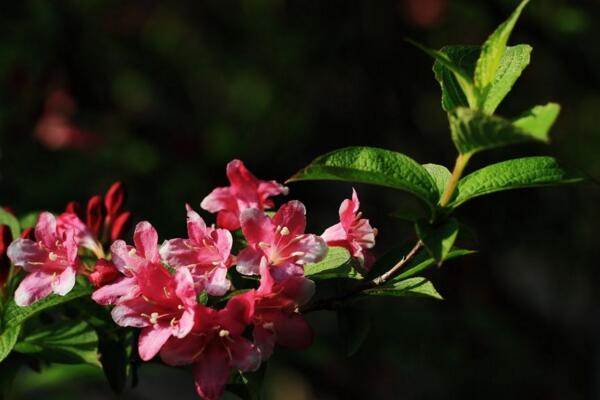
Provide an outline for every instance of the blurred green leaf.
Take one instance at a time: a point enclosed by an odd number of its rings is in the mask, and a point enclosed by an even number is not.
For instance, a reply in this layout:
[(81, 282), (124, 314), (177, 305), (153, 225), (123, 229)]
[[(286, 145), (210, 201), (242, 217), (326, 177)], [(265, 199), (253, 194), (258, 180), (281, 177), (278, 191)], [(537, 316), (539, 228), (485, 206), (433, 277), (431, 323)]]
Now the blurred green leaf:
[(16, 344), (15, 351), (27, 354), (34, 354), (49, 362), (54, 362), (68, 364), (73, 364), (86, 363), (91, 365), (100, 366), (98, 358), (98, 337), (95, 330), (88, 324), (83, 321), (61, 321), (47, 326), (24, 338)]
[(577, 171), (560, 166), (557, 160), (552, 157), (525, 157), (501, 162), (485, 167), (466, 176), (459, 181), (457, 190), (458, 194), (454, 201), (448, 207), (457, 207), (468, 200), (478, 196), (505, 190), (543, 186), (580, 182), (584, 180), (584, 176)]
[(16, 326), (10, 327), (4, 330), (0, 335), (0, 362), (2, 362), (10, 353), (16, 344), (21, 328), (20, 324)]
[(24, 307), (20, 307), (15, 304), (14, 299), (11, 299), (6, 307), (4, 319), (4, 327), (11, 327), (21, 324), (28, 319), (41, 312), (48, 309), (91, 294), (91, 286), (78, 281), (72, 290), (64, 296), (53, 294), (29, 306)]
[(15, 216), (7, 211), (3, 208), (0, 208), (0, 224), (6, 225), (10, 228), (13, 239), (18, 239), (21, 231), (19, 223)]
[(383, 149), (368, 147), (349, 147), (330, 152), (315, 159), (306, 167), (290, 178), (288, 182), (312, 180), (333, 180), (365, 183), (383, 186), (410, 192), (425, 201), (432, 210), (435, 206), (439, 197), (435, 183), (427, 171), (414, 160), (403, 154)]
[(533, 109), (525, 116), (518, 119), (513, 123), (501, 117), (488, 115), (482, 112), (465, 108), (458, 108), (449, 113), (449, 119), (453, 141), (460, 154), (471, 155), (484, 150), (530, 141), (548, 142), (548, 131), (553, 120), (553, 116), (556, 111), (556, 105), (549, 104), (545, 106), (539, 106)]
[(530, 0), (523, 0), (510, 17), (503, 23), (491, 34), (482, 47), (480, 56), (476, 64), (474, 76), (474, 83), (478, 90), (480, 96), (480, 104), (485, 100), (492, 85), (497, 76), (498, 67), (504, 55), (507, 43), (511, 33), (523, 9)]
[(459, 224), (455, 218), (451, 218), (440, 225), (434, 226), (426, 222), (422, 221), (417, 222), (415, 225), (416, 232), (419, 238), (423, 243), (426, 249), (435, 260), (438, 265), (441, 265), (451, 250), (458, 235), (459, 229)]
[(21, 229), (31, 228), (35, 226), (37, 222), (40, 213), (39, 211), (35, 211), (26, 214), (19, 219), (19, 221)]
[(415, 277), (403, 280), (394, 280), (382, 286), (367, 290), (364, 293), (368, 295), (375, 296), (418, 296), (435, 298), (440, 300), (444, 298), (440, 295), (431, 282), (425, 278), (421, 277)]
[(356, 263), (351, 256), (347, 249), (333, 246), (335, 247), (329, 247), (326, 257), (320, 263), (306, 264), (304, 268), (305, 275), (311, 279), (317, 280), (341, 278), (352, 279), (361, 279), (362, 277), (360, 273), (355, 269)]
[(337, 309), (337, 315), (338, 327), (341, 340), (345, 353), (349, 357), (355, 354), (368, 336), (371, 326), (370, 314), (364, 310), (357, 306), (348, 305)]

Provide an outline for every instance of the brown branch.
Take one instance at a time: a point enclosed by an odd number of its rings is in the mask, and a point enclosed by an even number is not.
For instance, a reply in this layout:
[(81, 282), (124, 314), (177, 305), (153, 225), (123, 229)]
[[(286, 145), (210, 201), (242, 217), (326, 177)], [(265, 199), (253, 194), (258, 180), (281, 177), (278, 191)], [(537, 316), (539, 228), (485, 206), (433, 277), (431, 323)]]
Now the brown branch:
[(341, 303), (365, 291), (382, 285), (399, 274), (401, 270), (408, 262), (412, 260), (415, 256), (423, 247), (423, 243), (420, 239), (411, 250), (388, 271), (370, 280), (364, 280), (354, 287), (349, 292), (339, 296), (327, 299), (324, 299), (309, 305), (301, 309), (301, 313), (306, 313), (321, 310), (331, 310)]

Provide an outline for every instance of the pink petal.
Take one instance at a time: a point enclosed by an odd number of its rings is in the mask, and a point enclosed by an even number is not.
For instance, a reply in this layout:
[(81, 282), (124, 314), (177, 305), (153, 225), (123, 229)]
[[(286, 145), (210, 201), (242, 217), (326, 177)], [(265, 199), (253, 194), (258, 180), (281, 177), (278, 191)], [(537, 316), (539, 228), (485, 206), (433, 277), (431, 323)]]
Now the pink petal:
[(203, 199), (200, 205), (203, 209), (209, 212), (213, 213), (218, 212), (224, 210), (231, 210), (229, 211), (237, 210), (237, 203), (231, 192), (229, 187), (220, 187), (214, 189), (210, 194)]
[(35, 228), (35, 235), (37, 240), (42, 242), (46, 247), (53, 248), (55, 247), (55, 243), (57, 239), (56, 230), (56, 219), (51, 213), (47, 212), (42, 212), (39, 216), (38, 221)]
[(182, 315), (178, 322), (177, 326), (177, 330), (172, 333), (176, 338), (182, 338), (189, 334), (194, 327), (195, 323), (195, 313), (193, 308), (190, 308), (182, 313)]
[(223, 268), (217, 267), (213, 271), (204, 285), (204, 289), (209, 295), (216, 296), (223, 296), (226, 292), (230, 290), (231, 286), (231, 282), (227, 278), (227, 268)]
[(339, 210), (340, 221), (346, 231), (348, 231), (356, 218), (356, 214), (358, 211), (360, 204), (355, 190), (353, 189), (352, 199), (345, 199), (341, 204)]
[(217, 225), (222, 228), (230, 230), (236, 230), (240, 228), (240, 223), (239, 214), (235, 212), (225, 210), (219, 212), (217, 216)]
[(160, 357), (167, 365), (178, 366), (192, 364), (201, 353), (205, 345), (205, 341), (206, 336), (200, 336), (189, 334), (179, 340), (179, 338), (171, 337), (163, 346), (160, 352)]
[(253, 331), (253, 335), (256, 346), (258, 347), (260, 351), (261, 359), (264, 361), (271, 357), (274, 349), (275, 343), (275, 335), (273, 331), (264, 327), (260, 325), (255, 325)]
[(93, 251), (98, 251), (99, 246), (92, 233), (85, 224), (81, 221), (77, 215), (73, 213), (65, 212), (56, 219), (57, 229), (58, 236), (63, 236), (67, 230), (73, 230), (76, 244)]
[(271, 181), (260, 181), (258, 188), (258, 192), (263, 204), (266, 202), (268, 197), (279, 195), (281, 194), (286, 195), (289, 193), (289, 189), (287, 187), (280, 184), (273, 180)]
[(39, 245), (39, 244), (28, 239), (17, 239), (8, 246), (7, 255), (12, 262), (14, 264), (21, 267), (27, 271), (35, 271), (41, 268), (40, 265), (48, 260), (48, 252), (43, 250)]
[(326, 229), (321, 236), (328, 244), (333, 243), (347, 241), (347, 233), (340, 222)]
[(313, 341), (314, 335), (312, 330), (308, 324), (300, 314), (282, 314), (274, 321), (274, 329), (276, 333), (276, 343), (282, 346), (301, 349), (310, 346)]
[(227, 353), (217, 344), (215, 343), (208, 346), (203, 353), (201, 358), (194, 364), (193, 372), (197, 391), (200, 396), (206, 400), (218, 400), (222, 395), (229, 377), (230, 367)]
[(247, 207), (259, 207), (260, 203), (258, 195), (258, 189), (259, 181), (245, 166), (242, 161), (236, 159), (228, 163), (226, 169), (227, 176), (231, 184), (231, 190), (233, 195)]
[(189, 244), (189, 240), (178, 238), (165, 241), (161, 246), (160, 251), (160, 255), (165, 262), (170, 266), (174, 268), (182, 267), (189, 268), (198, 264), (197, 253)]
[(260, 266), (260, 284), (257, 290), (257, 294), (262, 295), (266, 295), (272, 292), (275, 281), (272, 276), (267, 264), (265, 263)]
[(158, 235), (156, 231), (149, 222), (143, 221), (138, 223), (135, 229), (134, 236), (134, 241), (137, 251), (141, 253), (140, 255), (152, 262), (159, 262), (158, 245)]
[(298, 253), (303, 255), (296, 258), (296, 263), (303, 265), (307, 263), (316, 263), (324, 259), (328, 251), (328, 246), (322, 238), (316, 235), (310, 234), (306, 234), (296, 238), (296, 241), (292, 245), (288, 246), (289, 254)]
[(187, 209), (187, 223), (188, 237), (193, 241), (197, 243), (202, 243), (202, 241), (207, 235), (207, 228), (206, 224), (199, 214), (194, 211), (189, 205), (186, 205)]
[(216, 229), (211, 235), (215, 243), (214, 244), (218, 251), (221, 257), (221, 260), (226, 261), (229, 259), (231, 251), (233, 244), (233, 238), (231, 232), (225, 229)]
[(73, 288), (75, 284), (76, 280), (76, 273), (75, 269), (71, 267), (67, 267), (63, 272), (55, 276), (51, 283), (52, 289), (54, 293), (63, 296), (70, 292)]
[(160, 350), (171, 335), (171, 326), (163, 326), (159, 324), (155, 324), (154, 326), (143, 328), (140, 334), (138, 342), (138, 350), (141, 360), (147, 361), (153, 358)]
[(126, 276), (131, 276), (133, 272), (136, 272), (149, 262), (138, 255), (136, 250), (132, 246), (128, 246), (123, 240), (116, 240), (111, 246), (112, 261), (117, 269)]
[(52, 293), (52, 281), (54, 278), (53, 274), (48, 274), (42, 271), (37, 271), (29, 274), (24, 278), (15, 292), (15, 302), (19, 307), (28, 306), (46, 297)]
[(189, 270), (185, 268), (178, 268), (174, 276), (175, 284), (175, 291), (176, 295), (181, 301), (185, 306), (191, 306), (197, 303), (196, 298), (196, 292), (194, 286), (194, 282), (191, 274)]
[(261, 361), (261, 354), (257, 347), (250, 341), (242, 337), (238, 336), (227, 343), (231, 357), (231, 365), (234, 367), (243, 371), (254, 371), (259, 368)]
[(280, 283), (283, 288), (282, 295), (289, 299), (293, 300), (295, 302), (299, 305), (304, 305), (311, 299), (315, 292), (315, 284), (312, 280), (302, 277), (296, 276), (298, 277), (292, 277)]
[(218, 311), (218, 318), (219, 324), (233, 335), (240, 335), (251, 321), (254, 314), (255, 292), (253, 289), (246, 292), (235, 296), (230, 299), (224, 309)]
[(97, 303), (103, 305), (112, 305), (122, 299), (127, 299), (135, 297), (139, 294), (139, 288), (137, 285), (137, 280), (133, 277), (123, 277), (113, 283), (106, 285), (93, 292), (92, 299)]
[(148, 315), (148, 307), (148, 303), (140, 297), (136, 297), (119, 303), (112, 309), (111, 316), (116, 324), (125, 327), (131, 327), (142, 328), (149, 325), (149, 320), (141, 315), (143, 313)]
[(304, 233), (306, 225), (306, 208), (300, 201), (292, 200), (280, 207), (273, 218), (273, 225), (277, 226), (286, 227), (292, 235), (298, 235)]
[[(243, 234), (247, 241), (251, 244), (256, 244), (261, 242), (268, 243), (272, 243), (274, 238), (274, 232), (275, 228), (274, 224), (268, 216), (261, 210), (254, 208), (250, 208), (242, 211), (240, 218), (240, 222)], [(293, 227), (289, 227), (290, 231)]]
[(252, 247), (247, 247), (238, 254), (236, 263), (237, 265), (236, 269), (240, 274), (245, 275), (257, 275), (259, 272), (261, 264), (267, 264), (267, 261), (262, 252), (258, 251)]

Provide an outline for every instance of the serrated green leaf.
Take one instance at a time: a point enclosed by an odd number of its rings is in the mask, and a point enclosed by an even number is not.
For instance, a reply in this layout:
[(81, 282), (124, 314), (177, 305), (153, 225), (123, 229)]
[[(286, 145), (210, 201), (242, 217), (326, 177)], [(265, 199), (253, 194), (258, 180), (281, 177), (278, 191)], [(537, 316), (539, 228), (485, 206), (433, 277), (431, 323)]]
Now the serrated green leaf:
[[(506, 47), (497, 69), (494, 79), (487, 91), (479, 101), (482, 111), (491, 115), (505, 97), (530, 61), (531, 45), (519, 45)], [(442, 108), (448, 112), (458, 107), (468, 107), (469, 105), (465, 96), (453, 73), (437, 61), (433, 68), (434, 74), (441, 87), (442, 93)], [(439, 50), (450, 58), (454, 63), (462, 68), (469, 76), (473, 75), (475, 67), (481, 48), (477, 46), (447, 46)]]
[(17, 306), (13, 299), (10, 300), (5, 310), (4, 323), (5, 328), (21, 324), (28, 319), (42, 311), (68, 302), (91, 294), (91, 286), (78, 282), (72, 290), (64, 296), (53, 294), (29, 306), (23, 307)]
[(355, 354), (360, 348), (368, 336), (371, 326), (370, 314), (359, 307), (348, 305), (337, 309), (337, 315), (338, 327), (343, 347), (347, 357), (349, 357)]
[(0, 335), (0, 362), (2, 362), (10, 353), (14, 347), (17, 341), (20, 332), (21, 326), (17, 325), (4, 330)]
[(574, 170), (560, 166), (557, 160), (552, 157), (525, 157), (501, 162), (485, 167), (466, 176), (459, 181), (457, 189), (458, 195), (454, 201), (448, 207), (457, 207), (468, 200), (478, 196), (505, 190), (562, 184), (581, 182), (586, 178), (580, 173)]
[(441, 265), (448, 255), (453, 246), (459, 231), (459, 224), (455, 218), (451, 218), (440, 225), (434, 226), (426, 222), (420, 221), (415, 224), (416, 232), (419, 238), (423, 243), (426, 249), (435, 260), (438, 265)]
[(457, 63), (455, 58), (451, 56), (454, 54), (448, 54), (442, 50), (437, 50), (431, 49), (411, 40), (407, 41), (412, 44), (433, 58), (436, 64), (440, 65), (452, 80), (447, 79), (447, 82), (452, 82), (453, 87), (447, 87), (454, 96), (448, 99), (449, 102), (460, 101), (461, 105), (475, 107), (478, 101), (478, 96), (473, 83), (471, 71), (466, 71), (463, 66), (460, 59)]
[(530, 0), (523, 0), (508, 19), (503, 23), (491, 34), (482, 47), (480, 56), (476, 64), (474, 76), (474, 82), (483, 100), (487, 95), (490, 88), (496, 77), (498, 67), (504, 55), (507, 43), (511, 33), (523, 9)]
[(548, 131), (552, 113), (557, 110), (553, 105), (535, 107), (528, 115), (512, 123), (508, 120), (500, 117), (486, 114), (482, 112), (465, 108), (458, 108), (449, 113), (449, 119), (453, 142), (460, 153), (466, 155), (471, 155), (484, 150), (530, 141), (548, 142)]
[(443, 299), (433, 285), (428, 279), (421, 277), (412, 278), (396, 281), (398, 280), (391, 281), (387, 284), (365, 291), (364, 293), (371, 296), (411, 296), (430, 297), (441, 300)]
[(68, 364), (74, 364), (85, 363), (100, 367), (97, 350), (98, 348), (98, 337), (96, 332), (90, 325), (83, 321), (62, 321), (47, 326), (24, 338), (16, 344), (15, 351), (27, 354), (33, 354), (49, 362), (54, 362)]
[(348, 147), (328, 153), (317, 158), (306, 167), (291, 178), (287, 182), (311, 180), (333, 180), (365, 183), (383, 186), (410, 192), (423, 200), (433, 209), (438, 200), (438, 193), (434, 181), (424, 168), (411, 158), (403, 154), (383, 149), (368, 147)]
[(13, 239), (18, 238), (21, 232), (19, 223), (15, 216), (4, 209), (0, 207), (0, 224), (6, 225), (10, 228)]
[(445, 167), (441, 165), (434, 164), (428, 163), (430, 164), (423, 164), (423, 166), (432, 177), (436, 185), (438, 192), (440, 199), (446, 189), (446, 188), (451, 177), (451, 172)]
[(353, 259), (347, 249), (333, 246), (335, 247), (329, 247), (326, 257), (319, 263), (306, 264), (304, 267), (304, 272), (307, 277), (314, 280), (319, 280), (340, 278), (351, 279), (360, 279), (363, 277), (355, 268), (357, 264)]

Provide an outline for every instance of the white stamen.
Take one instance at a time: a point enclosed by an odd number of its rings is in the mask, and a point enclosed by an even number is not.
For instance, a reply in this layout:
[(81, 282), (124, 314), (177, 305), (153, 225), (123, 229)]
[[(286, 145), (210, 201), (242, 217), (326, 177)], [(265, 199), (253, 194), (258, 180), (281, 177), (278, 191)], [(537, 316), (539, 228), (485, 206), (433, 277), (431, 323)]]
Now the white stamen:
[(229, 336), (230, 332), (227, 330), (223, 329), (219, 331), (219, 336), (221, 337), (225, 337)]
[(258, 246), (262, 248), (266, 248), (270, 247), (270, 244), (265, 242), (260, 242), (259, 241)]
[(264, 329), (271, 330), (275, 327), (274, 326), (273, 322), (267, 322), (269, 323), (264, 323), (263, 326)]
[(156, 312), (154, 312), (150, 314), (150, 316), (149, 320), (151, 324), (157, 324), (157, 321), (159, 317), (159, 314)]
[(49, 260), (52, 261), (56, 261), (58, 257), (56, 253), (52, 252), (51, 251), (48, 255)]
[(281, 230), (280, 234), (283, 236), (285, 236), (290, 234), (290, 230), (286, 227), (284, 226)]
[(132, 256), (136, 255), (136, 250), (137, 249), (133, 248), (129, 250), (128, 254), (130, 257), (134, 257)]
[(307, 253), (300, 251), (295, 251), (297, 252), (292, 252), (290, 255), (293, 257), (302, 257)]
[(212, 265), (215, 266), (221, 265), (220, 264), (221, 262), (219, 261), (212, 261)]
[(173, 327), (174, 327), (177, 322), (176, 318), (172, 318), (172, 320), (170, 322), (170, 326)]

